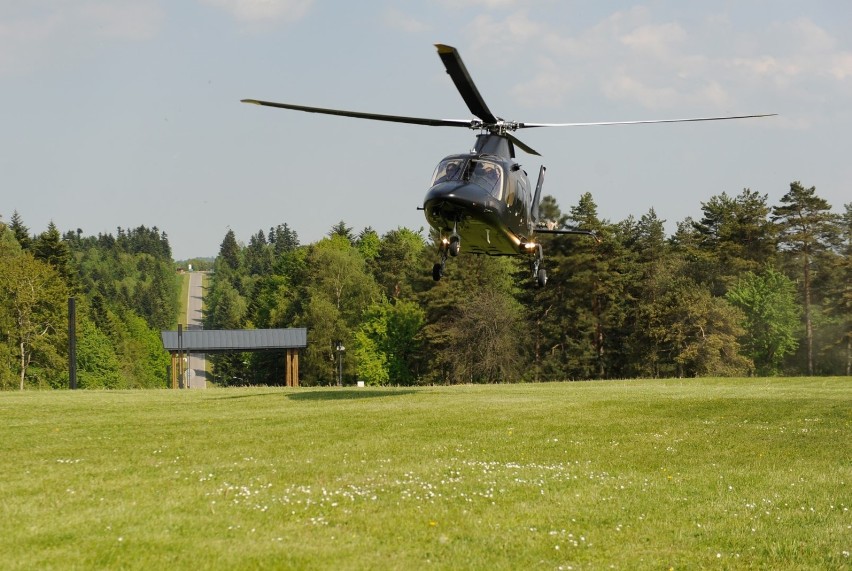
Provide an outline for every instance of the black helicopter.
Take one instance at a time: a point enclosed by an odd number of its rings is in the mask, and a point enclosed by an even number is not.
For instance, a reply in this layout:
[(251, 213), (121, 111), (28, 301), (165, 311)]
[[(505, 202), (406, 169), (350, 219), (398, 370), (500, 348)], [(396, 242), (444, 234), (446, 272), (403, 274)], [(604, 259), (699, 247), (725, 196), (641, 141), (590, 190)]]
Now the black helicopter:
[(473, 254), (502, 255), (521, 255), (529, 258), (532, 276), (541, 287), (547, 282), (547, 274), (541, 266), (543, 252), (537, 234), (579, 234), (595, 237), (592, 232), (576, 228), (556, 227), (552, 222), (539, 219), (539, 210), (545, 167), (540, 167), (536, 188), (532, 191), (527, 174), (515, 159), (515, 146), (532, 155), (541, 155), (512, 134), (517, 129), (544, 127), (689, 122), (767, 117), (773, 114), (675, 119), (582, 123), (531, 123), (507, 121), (493, 114), (485, 103), (455, 48), (436, 43), (438, 55), (470, 111), (477, 119), (467, 120), (434, 119), (359, 112), (246, 99), (241, 102), (307, 112), (383, 121), (432, 126), (463, 127), (479, 131), (474, 147), (470, 152), (447, 156), (436, 167), (422, 209), (429, 224), (438, 236), (440, 261), (433, 266), (433, 277), (436, 282), (443, 276), (447, 257), (459, 255), (462, 243)]

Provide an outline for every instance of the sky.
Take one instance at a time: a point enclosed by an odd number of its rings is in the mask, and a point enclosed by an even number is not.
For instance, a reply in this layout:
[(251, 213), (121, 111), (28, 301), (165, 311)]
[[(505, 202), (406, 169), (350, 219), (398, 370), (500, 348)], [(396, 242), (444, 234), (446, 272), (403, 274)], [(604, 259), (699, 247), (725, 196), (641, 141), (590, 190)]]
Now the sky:
[(116, 232), (116, 228), (157, 227), (168, 235), (175, 259), (216, 255), (228, 229), (246, 244), (254, 233), (286, 222), (304, 243), (318, 241), (341, 219), (356, 232), (370, 226), (381, 234), (399, 226), (418, 230), (427, 224), (419, 211), (435, 165), (446, 155), (469, 151), (476, 133), (462, 129), (395, 124), (319, 115), (240, 104), (248, 98), (371, 112), (446, 119), (473, 118), (441, 65), (433, 43), (456, 46), (490, 110), (506, 120), (559, 123), (778, 113), (774, 118), (706, 123), (530, 129), (515, 134), (544, 156), (518, 155), (533, 180), (542, 164), (548, 167), (544, 188), (566, 212), (584, 192), (592, 193), (601, 218), (614, 222), (655, 211), (671, 234), (685, 217), (701, 218), (701, 203), (718, 194), (738, 195), (745, 187), (764, 195), (776, 206), (793, 181), (812, 187), (840, 213), (852, 197), (852, 3), (846, 0), (626, 1), (516, 0), (329, 1), (315, 0), (0, 0), (0, 221), (8, 222), (15, 210), (32, 233), (41, 233), (52, 220), (61, 232), (80, 229), (87, 235)]

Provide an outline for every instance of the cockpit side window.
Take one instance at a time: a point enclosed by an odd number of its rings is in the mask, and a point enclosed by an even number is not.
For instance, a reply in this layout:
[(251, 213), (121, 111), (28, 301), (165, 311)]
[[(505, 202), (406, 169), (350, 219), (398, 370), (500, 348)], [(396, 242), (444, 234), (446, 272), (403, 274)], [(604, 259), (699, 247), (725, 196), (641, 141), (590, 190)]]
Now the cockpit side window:
[(463, 159), (449, 159), (441, 162), (436, 168), (433, 176), (431, 186), (442, 182), (453, 180), (458, 180), (461, 176)]

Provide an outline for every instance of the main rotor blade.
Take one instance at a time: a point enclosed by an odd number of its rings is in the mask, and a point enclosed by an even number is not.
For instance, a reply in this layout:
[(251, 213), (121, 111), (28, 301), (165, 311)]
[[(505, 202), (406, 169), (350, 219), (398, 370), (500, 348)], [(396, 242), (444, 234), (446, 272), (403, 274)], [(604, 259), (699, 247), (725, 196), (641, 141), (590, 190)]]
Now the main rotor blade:
[(308, 112), (373, 120), (402, 123), (432, 126), (443, 126), (471, 128), (474, 123), (470, 120), (455, 120), (435, 119), (378, 114), (332, 109), (306, 106), (249, 99), (244, 99), (240, 102), (266, 106)]
[(489, 110), (462, 61), (458, 51), (453, 47), (441, 44), (434, 44), (447, 72), (451, 77), (455, 85), (471, 112), (488, 124), (498, 123), (498, 118)]
[(777, 116), (776, 112), (769, 114), (764, 114), (733, 116), (671, 119), (647, 120), (625, 121), (601, 122), (560, 123), (531, 123), (525, 122), (517, 124), (517, 128), (556, 127), (594, 126), (607, 125), (649, 124), (662, 123), (699, 122), (706, 121), (716, 121), (768, 117)]
[(506, 132), (505, 135), (514, 145), (520, 148), (527, 153), (532, 155), (541, 156), (539, 153), (510, 133)]

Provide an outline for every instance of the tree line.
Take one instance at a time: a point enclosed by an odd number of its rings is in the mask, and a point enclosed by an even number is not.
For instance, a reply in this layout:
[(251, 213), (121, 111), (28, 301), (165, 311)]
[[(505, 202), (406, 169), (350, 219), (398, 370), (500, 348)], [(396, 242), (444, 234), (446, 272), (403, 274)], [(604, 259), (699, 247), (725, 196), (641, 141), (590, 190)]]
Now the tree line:
[[(719, 194), (701, 203), (701, 218), (682, 220), (669, 237), (654, 210), (617, 222), (600, 219), (593, 196), (586, 194), (564, 211), (553, 197), (544, 197), (540, 210), (547, 219), (596, 232), (600, 242), (577, 236), (544, 237), (548, 286), (536, 288), (525, 259), (464, 255), (450, 260), (443, 280), (434, 283), (430, 269), (438, 257), (434, 235), (401, 227), (380, 235), (369, 227), (357, 233), (341, 220), (318, 242), (303, 245), (286, 223), (252, 235), (246, 245), (229, 230), (221, 242), (205, 301), (205, 327), (216, 329), (307, 327), (309, 344), (301, 361), (302, 384), (337, 383), (337, 342), (346, 347), (343, 359), (344, 382), (397, 385), (739, 375), (850, 375), (852, 367), (852, 202), (839, 214), (811, 188), (795, 181), (777, 205), (769, 205), (767, 196), (745, 189), (738, 195)], [(167, 387), (169, 357), (160, 343), (159, 330), (175, 327), (179, 287), (167, 235), (155, 227), (118, 228), (116, 233), (85, 237), (80, 229), (61, 234), (52, 222), (41, 234), (32, 234), (15, 211), (8, 223), (0, 220), (0, 389), (67, 387), (67, 298), (77, 298), (78, 385), (95, 388)], [(221, 385), (281, 383), (281, 356), (263, 353), (212, 356), (214, 382)]]
[[(336, 342), (345, 345), (344, 379), (375, 385), (751, 375), (850, 375), (852, 355), (852, 202), (838, 215), (812, 188), (795, 181), (777, 205), (768, 205), (768, 196), (746, 189), (737, 195), (720, 194), (701, 204), (702, 218), (682, 220), (670, 237), (654, 210), (616, 223), (600, 219), (592, 195), (585, 194), (564, 213), (553, 197), (543, 199), (542, 214), (551, 220), (596, 232), (599, 242), (575, 236), (545, 237), (547, 287), (536, 288), (524, 259), (463, 255), (449, 261), (444, 279), (433, 283), (430, 270), (438, 255), (433, 236), (401, 227), (379, 236), (371, 227), (356, 233), (341, 220), (321, 241), (303, 246), (287, 224), (259, 231), (243, 245), (230, 230), (221, 242), (206, 303), (205, 327), (217, 329), (307, 327), (309, 344), (302, 361), (302, 384), (337, 383)], [(214, 356), (214, 381), (221, 385), (278, 383), (281, 375), (276, 357), (260, 353)]]
[(78, 386), (84, 388), (134, 388), (167, 386), (169, 358), (162, 346), (159, 332), (174, 325), (178, 308), (179, 289), (167, 235), (156, 228), (117, 229), (117, 233), (86, 237), (81, 230), (61, 234), (52, 222), (43, 233), (33, 235), (15, 211), (7, 225), (0, 217), (0, 389), (49, 388), (68, 388), (68, 298), (76, 299), (77, 365)]

